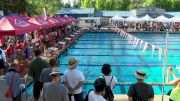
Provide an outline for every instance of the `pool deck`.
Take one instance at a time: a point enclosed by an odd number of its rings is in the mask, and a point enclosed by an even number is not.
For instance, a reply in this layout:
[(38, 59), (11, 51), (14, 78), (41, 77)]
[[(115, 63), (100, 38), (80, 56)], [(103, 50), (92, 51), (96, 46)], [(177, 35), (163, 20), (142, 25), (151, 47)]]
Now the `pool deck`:
[[(115, 95), (115, 101), (128, 101), (128, 99), (127, 95)], [(155, 97), (154, 101), (162, 101), (162, 96), (160, 95), (155, 95)], [(169, 97), (168, 96), (164, 96), (164, 101), (169, 101)]]

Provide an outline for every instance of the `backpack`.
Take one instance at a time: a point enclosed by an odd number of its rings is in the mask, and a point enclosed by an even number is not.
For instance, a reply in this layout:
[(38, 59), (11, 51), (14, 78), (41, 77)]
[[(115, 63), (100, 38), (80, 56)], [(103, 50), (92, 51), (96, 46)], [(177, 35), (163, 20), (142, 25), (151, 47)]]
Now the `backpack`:
[[(105, 93), (104, 98), (108, 101), (113, 101), (114, 99), (114, 95), (111, 89), (111, 83), (113, 79), (113, 75), (111, 79), (109, 86), (108, 84), (105, 89)], [(103, 78), (105, 79), (104, 75)]]
[(94, 90), (95, 89), (90, 89), (87, 94), (84, 100), (82, 101), (88, 101), (88, 97), (90, 92)]

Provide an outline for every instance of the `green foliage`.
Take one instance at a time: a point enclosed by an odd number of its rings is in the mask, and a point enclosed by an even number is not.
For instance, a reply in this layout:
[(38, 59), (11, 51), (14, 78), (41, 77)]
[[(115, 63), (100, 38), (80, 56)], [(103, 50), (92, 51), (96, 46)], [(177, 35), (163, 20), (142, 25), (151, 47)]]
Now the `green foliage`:
[[(179, 7), (180, 1), (180, 0), (79, 0), (79, 2), (74, 4), (73, 7), (76, 8), (80, 8), (78, 7), (85, 8), (89, 8), (93, 7), (97, 10), (127, 10), (141, 7), (154, 5), (165, 9), (168, 11), (179, 11), (180, 9), (180, 5)], [(25, 13), (25, 12), (31, 15), (39, 15), (41, 12), (43, 7), (44, 8), (45, 8), (47, 12), (48, 15), (54, 15), (56, 11), (62, 7), (70, 8), (71, 7), (70, 2), (64, 5), (63, 4), (61, 1), (62, 0), (0, 0), (0, 9), (4, 10), (6, 12)]]
[(26, 12), (26, 10), (28, 7), (29, 6), (27, 1), (25, 0), (0, 0), (0, 9), (5, 11), (6, 12), (11, 12), (22, 13)]
[(60, 0), (0, 0), (0, 9), (2, 9), (6, 12), (24, 13), (26, 13), (30, 15), (39, 15), (42, 11), (43, 8), (45, 8), (47, 12), (48, 15), (54, 15), (55, 12), (61, 7), (62, 7), (62, 2), (61, 4)]
[(45, 8), (47, 12), (48, 15), (54, 15), (54, 14), (62, 5), (62, 3), (58, 0), (27, 0), (29, 5), (32, 5), (30, 6), (32, 7), (27, 10), (31, 12), (27, 12), (33, 15), (39, 15), (41, 12), (43, 7), (44, 8)]

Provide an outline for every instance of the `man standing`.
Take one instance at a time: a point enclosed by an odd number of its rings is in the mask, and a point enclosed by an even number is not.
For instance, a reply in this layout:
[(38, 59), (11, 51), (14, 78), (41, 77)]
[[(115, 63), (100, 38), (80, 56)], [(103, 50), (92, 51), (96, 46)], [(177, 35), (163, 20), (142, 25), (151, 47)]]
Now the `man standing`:
[(42, 50), (38, 49), (36, 50), (35, 51), (35, 59), (30, 62), (29, 73), (29, 74), (33, 79), (34, 83), (33, 88), (34, 101), (38, 101), (40, 94), (41, 91), (43, 86), (43, 82), (40, 81), (40, 75), (43, 69), (49, 67), (47, 62), (46, 61), (42, 59), (41, 55), (41, 51)]
[(0, 78), (3, 78), (3, 74), (5, 66), (6, 61), (7, 63), (6, 56), (4, 50), (3, 51), (0, 47)]
[(144, 71), (139, 70), (135, 72), (135, 76), (138, 82), (132, 85), (129, 89), (128, 93), (128, 97), (129, 101), (153, 101), (154, 99), (154, 92), (152, 86), (145, 83), (144, 80), (148, 78), (146, 77), (148, 77)]
[(54, 69), (56, 65), (56, 61), (58, 60), (54, 59), (50, 59), (49, 64), (49, 68), (44, 68), (41, 73), (40, 78), (41, 76), (41, 80), (43, 83), (50, 82), (52, 81), (52, 77), (49, 75), (52, 71), (53, 67)]
[(61, 79), (60, 76), (64, 75), (61, 73), (60, 72), (58, 69), (59, 68), (53, 68), (52, 71), (52, 73), (48, 74), (52, 77), (52, 81), (44, 84), (43, 89), (43, 101), (69, 101), (67, 89), (60, 83)]
[(84, 84), (84, 77), (82, 72), (76, 69), (77, 65), (79, 64), (79, 60), (78, 60), (73, 57), (71, 58), (70, 58), (68, 62), (69, 64), (69, 69), (64, 72), (64, 81), (65, 85), (68, 89), (69, 90), (68, 94), (69, 92), (69, 97), (74, 96), (75, 101), (83, 101), (82, 85)]

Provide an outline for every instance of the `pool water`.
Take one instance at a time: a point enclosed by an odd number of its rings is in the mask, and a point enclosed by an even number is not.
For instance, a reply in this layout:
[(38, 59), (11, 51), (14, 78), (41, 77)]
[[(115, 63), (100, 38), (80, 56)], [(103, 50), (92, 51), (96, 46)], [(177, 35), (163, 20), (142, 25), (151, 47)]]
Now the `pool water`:
[[(81, 61), (77, 69), (82, 71), (84, 75), (86, 80), (90, 80), (94, 81), (97, 78), (102, 75), (101, 70), (102, 65), (105, 63), (111, 64), (112, 68), (112, 74), (116, 76), (119, 83), (120, 82), (136, 82), (136, 80), (134, 76), (134, 72), (137, 70), (142, 70), (146, 71), (148, 75), (148, 80), (147, 78), (146, 82), (155, 83), (157, 82), (160, 83), (164, 80), (162, 79), (163, 61), (164, 57), (163, 55), (161, 61), (158, 56), (158, 51), (156, 48), (153, 55), (152, 54), (151, 48), (152, 47), (148, 46), (149, 47), (144, 53), (142, 52), (143, 48), (139, 44), (135, 47), (132, 43), (130, 43), (123, 37), (114, 32), (87, 32), (82, 35), (77, 41), (77, 42), (68, 49), (68, 54), (66, 55), (61, 55), (59, 68), (63, 72), (68, 69), (68, 58), (73, 57), (77, 58)], [(174, 70), (179, 77), (179, 72), (176, 68), (176, 65), (180, 65), (180, 51), (179, 53), (180, 47), (180, 34), (170, 34), (169, 37), (169, 49), (168, 66), (173, 66)], [(165, 49), (165, 33), (130, 33), (133, 35), (150, 43), (158, 46), (164, 49)], [(130, 85), (117, 85), (114, 91), (115, 94), (126, 94), (128, 90), (129, 86)], [(93, 84), (89, 83), (83, 86), (83, 90), (84, 92), (88, 92), (88, 90), (93, 88)], [(160, 86), (153, 86), (156, 95), (157, 94), (162, 94), (162, 87)], [(173, 87), (166, 86), (165, 89), (165, 93), (167, 93)], [(32, 86), (31, 89), (32, 91)]]

